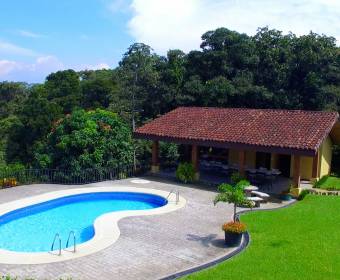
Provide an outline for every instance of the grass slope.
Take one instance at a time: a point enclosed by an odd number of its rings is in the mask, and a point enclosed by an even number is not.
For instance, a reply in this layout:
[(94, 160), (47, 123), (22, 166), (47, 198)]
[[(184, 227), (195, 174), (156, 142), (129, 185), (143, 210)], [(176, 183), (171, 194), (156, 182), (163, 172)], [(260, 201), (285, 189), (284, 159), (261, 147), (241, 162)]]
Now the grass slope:
[(251, 237), (251, 243), (247, 249), (237, 256), (210, 269), (189, 276), (185, 279), (240, 279), (245, 280), (278, 279), (340, 279), (340, 198), (331, 196), (313, 196), (309, 195), (304, 200), (286, 208), (268, 212), (254, 212), (243, 215), (240, 219), (247, 224)]
[(318, 188), (329, 190), (340, 190), (340, 178), (336, 177), (328, 176), (324, 176), (317, 182), (315, 186)]

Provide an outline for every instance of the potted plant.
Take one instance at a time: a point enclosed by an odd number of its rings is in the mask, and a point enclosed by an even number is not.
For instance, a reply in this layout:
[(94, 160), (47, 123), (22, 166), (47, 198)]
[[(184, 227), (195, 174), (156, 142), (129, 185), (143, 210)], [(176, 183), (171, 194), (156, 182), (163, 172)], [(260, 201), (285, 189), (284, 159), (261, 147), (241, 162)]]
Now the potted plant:
[(227, 223), (222, 226), (222, 228), (225, 232), (225, 243), (229, 246), (235, 246), (239, 245), (243, 234), (246, 230), (246, 226), (242, 223), (236, 221), (236, 215), (237, 205), (242, 205), (246, 200), (244, 192), (244, 187), (250, 184), (245, 180), (241, 180), (234, 185), (226, 184), (221, 184), (218, 188), (219, 194), (215, 197), (214, 202), (215, 206), (219, 202), (232, 203), (234, 207), (233, 216), (233, 221)]
[(288, 201), (292, 199), (292, 196), (290, 192), (291, 188), (291, 187), (287, 190), (282, 191), (280, 195), (280, 199), (284, 201)]
[(231, 247), (234, 247), (239, 246), (240, 243), (244, 232), (246, 232), (246, 226), (245, 224), (240, 222), (233, 221), (231, 222), (225, 223), (222, 227), (222, 229), (225, 233), (225, 244)]

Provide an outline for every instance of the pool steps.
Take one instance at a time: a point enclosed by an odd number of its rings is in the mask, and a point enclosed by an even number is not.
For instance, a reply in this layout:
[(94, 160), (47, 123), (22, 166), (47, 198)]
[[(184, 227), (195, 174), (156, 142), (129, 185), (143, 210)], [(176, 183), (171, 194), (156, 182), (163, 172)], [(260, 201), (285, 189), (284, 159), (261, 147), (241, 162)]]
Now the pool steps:
[(169, 193), (167, 197), (165, 198), (167, 199), (172, 195), (170, 194), (175, 194), (176, 196), (176, 206), (178, 204), (180, 195), (178, 190), (172, 189)]
[(50, 250), (51, 254), (54, 250), (54, 246), (56, 241), (58, 240), (59, 246), (59, 252), (58, 254), (60, 257), (61, 253), (61, 239), (59, 233), (56, 233), (53, 240), (51, 247), (51, 252)]
[[(51, 247), (50, 253), (53, 253), (55, 248), (54, 249), (56, 241), (58, 241), (59, 245), (58, 252), (58, 256), (61, 256), (62, 247), (61, 246), (61, 239), (59, 233), (56, 233), (53, 240)], [(63, 250), (68, 251), (67, 249), (69, 246), (69, 242), (70, 244), (71, 237), (73, 237), (73, 250), (71, 252), (75, 253), (76, 251), (76, 239), (74, 231), (73, 230), (69, 232), (68, 238), (66, 244), (66, 248)]]

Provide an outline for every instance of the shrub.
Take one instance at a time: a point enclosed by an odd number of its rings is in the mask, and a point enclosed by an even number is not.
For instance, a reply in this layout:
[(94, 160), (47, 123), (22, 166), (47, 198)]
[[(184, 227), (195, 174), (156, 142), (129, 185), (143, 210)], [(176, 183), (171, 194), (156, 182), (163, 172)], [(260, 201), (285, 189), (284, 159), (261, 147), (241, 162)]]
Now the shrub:
[(329, 177), (329, 175), (326, 175), (324, 176), (318, 180), (314, 181), (313, 186), (313, 188), (317, 188), (324, 184), (325, 182)]
[(179, 158), (178, 145), (173, 143), (161, 142), (160, 143), (160, 156), (163, 160), (163, 164), (166, 166), (174, 166), (176, 165)]
[(240, 234), (246, 232), (246, 228), (247, 229), (245, 224), (240, 222), (229, 222), (222, 225), (222, 230), (225, 231), (229, 232), (236, 233)]
[(248, 180), (244, 179), (241, 180), (236, 184), (240, 187), (244, 187), (242, 188), (249, 186), (250, 184), (250, 182)]
[(237, 205), (241, 205), (246, 199), (245, 198), (244, 190), (243, 181), (238, 181), (240, 182), (234, 185), (225, 184), (225, 183), (218, 186), (218, 192), (219, 192), (216, 196), (214, 200), (214, 205), (215, 205), (219, 202), (232, 203), (234, 206), (234, 213), (233, 218), (235, 222), (236, 215), (236, 211)]
[(193, 165), (190, 163), (180, 163), (176, 171), (176, 177), (181, 181), (185, 183), (192, 182), (194, 181), (195, 171)]
[(309, 190), (302, 190), (300, 194), (298, 195), (297, 200), (301, 201), (302, 200), (304, 199), (307, 194), (309, 194)]
[(128, 177), (126, 173), (125, 172), (121, 172), (118, 174), (118, 178), (121, 179), (126, 179)]
[(236, 184), (243, 180), (244, 180), (246, 179), (242, 176), (241, 175), (239, 172), (234, 172), (233, 174), (232, 172), (231, 179), (232, 184)]
[(251, 208), (255, 207), (255, 203), (252, 201), (248, 200), (244, 200), (243, 202), (237, 204), (238, 207), (245, 208)]

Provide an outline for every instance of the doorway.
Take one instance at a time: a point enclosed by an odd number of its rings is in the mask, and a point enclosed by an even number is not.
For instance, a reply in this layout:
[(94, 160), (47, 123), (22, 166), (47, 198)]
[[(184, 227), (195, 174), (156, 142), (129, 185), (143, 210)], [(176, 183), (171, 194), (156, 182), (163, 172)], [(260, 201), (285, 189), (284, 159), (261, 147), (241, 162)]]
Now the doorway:
[(291, 155), (289, 155), (279, 154), (278, 157), (277, 166), (279, 170), (280, 170), (282, 175), (286, 177), (290, 177), (291, 159)]
[(260, 152), (256, 152), (256, 167), (257, 169), (261, 167), (263, 167), (269, 169), (271, 168), (271, 154), (269, 153)]

